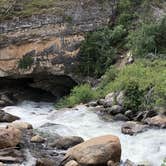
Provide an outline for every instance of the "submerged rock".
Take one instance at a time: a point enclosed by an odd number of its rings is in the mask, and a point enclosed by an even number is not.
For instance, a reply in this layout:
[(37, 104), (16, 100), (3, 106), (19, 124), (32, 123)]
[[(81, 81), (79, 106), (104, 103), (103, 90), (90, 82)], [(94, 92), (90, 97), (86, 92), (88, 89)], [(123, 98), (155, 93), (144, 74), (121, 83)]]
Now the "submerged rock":
[(147, 127), (149, 126), (140, 124), (137, 122), (130, 121), (126, 122), (126, 123), (122, 125), (121, 130), (122, 133), (125, 134), (132, 135), (140, 133), (145, 131), (149, 128)]
[(115, 136), (111, 135), (104, 135), (106, 136), (102, 136), (91, 139), (80, 144), (70, 149), (69, 150), (66, 155), (65, 157), (74, 159), (81, 165), (87, 166), (90, 165), (107, 165), (108, 160), (109, 161), (111, 161), (114, 163), (120, 162), (121, 154), (121, 146), (119, 138)]
[(4, 128), (0, 128), (0, 149), (6, 148), (13, 147), (17, 146), (20, 142), (21, 140), (21, 134), (20, 130), (17, 129), (13, 127), (8, 127)]
[(36, 135), (31, 138), (31, 142), (36, 143), (44, 143), (46, 140), (42, 137), (40, 135)]
[(5, 112), (6, 111), (0, 110), (0, 122), (12, 122), (16, 120), (17, 120), (21, 119), (18, 117)]
[(54, 141), (50, 146), (52, 147), (56, 147), (58, 149), (67, 149), (83, 142), (85, 141), (80, 137), (76, 136), (71, 136), (69, 137), (63, 137)]
[(124, 162), (123, 166), (138, 166), (136, 164), (128, 159)]

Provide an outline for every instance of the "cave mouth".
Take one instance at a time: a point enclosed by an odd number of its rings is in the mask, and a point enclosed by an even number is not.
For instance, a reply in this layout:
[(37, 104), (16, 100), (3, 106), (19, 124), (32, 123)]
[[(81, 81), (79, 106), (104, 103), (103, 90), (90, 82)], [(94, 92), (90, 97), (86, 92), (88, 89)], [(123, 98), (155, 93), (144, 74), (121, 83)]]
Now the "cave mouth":
[(73, 87), (77, 85), (77, 84), (71, 77), (63, 75), (56, 76), (54, 75), (32, 75), (34, 76), (30, 76), (19, 78), (14, 78), (10, 77), (0, 78), (0, 94), (5, 94), (11, 99), (16, 102), (20, 102), (26, 100), (38, 102), (55, 102), (64, 96), (68, 95)]

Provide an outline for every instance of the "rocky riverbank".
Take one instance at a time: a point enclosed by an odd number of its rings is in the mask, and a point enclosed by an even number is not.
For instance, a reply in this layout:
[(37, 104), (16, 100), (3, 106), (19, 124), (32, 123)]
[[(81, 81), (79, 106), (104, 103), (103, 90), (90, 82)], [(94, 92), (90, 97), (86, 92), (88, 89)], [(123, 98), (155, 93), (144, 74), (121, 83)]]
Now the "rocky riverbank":
[(86, 105), (92, 108), (91, 109), (98, 113), (98, 114), (103, 120), (110, 121), (126, 121), (126, 122), (122, 127), (121, 129), (122, 133), (132, 135), (137, 134), (142, 132), (147, 131), (148, 128), (166, 128), (166, 120), (165, 111), (161, 112), (158, 110), (144, 110), (136, 112), (135, 112), (132, 110), (127, 110), (125, 109), (123, 104), (124, 102), (124, 93), (122, 92), (118, 92), (120, 93), (111, 93), (107, 95), (104, 99), (100, 99), (97, 101), (91, 102)]

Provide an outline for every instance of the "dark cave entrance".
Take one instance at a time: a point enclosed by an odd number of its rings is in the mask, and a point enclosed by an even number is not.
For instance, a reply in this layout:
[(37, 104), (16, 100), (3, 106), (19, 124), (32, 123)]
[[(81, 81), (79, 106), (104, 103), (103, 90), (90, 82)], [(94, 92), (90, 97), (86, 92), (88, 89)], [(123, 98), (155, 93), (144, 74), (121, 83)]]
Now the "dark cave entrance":
[(41, 101), (50, 102), (55, 102), (62, 97), (69, 94), (72, 88), (78, 84), (69, 76), (62, 75), (54, 76), (56, 75), (37, 74), (39, 75), (34, 75), (18, 78), (20, 77), (10, 77), (0, 78), (0, 94), (5, 94), (11, 99), (18, 102), (26, 100), (36, 101), (37, 102)]

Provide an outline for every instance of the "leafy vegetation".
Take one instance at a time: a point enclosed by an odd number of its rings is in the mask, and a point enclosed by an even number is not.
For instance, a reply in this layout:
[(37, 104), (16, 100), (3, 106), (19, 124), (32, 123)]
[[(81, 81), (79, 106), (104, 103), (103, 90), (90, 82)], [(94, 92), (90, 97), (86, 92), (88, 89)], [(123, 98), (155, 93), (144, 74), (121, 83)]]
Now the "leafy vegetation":
[(65, 106), (66, 107), (72, 107), (76, 105), (77, 104), (89, 102), (91, 100), (95, 99), (97, 97), (97, 93), (93, 90), (89, 84), (85, 84), (83, 85), (77, 86), (73, 88), (70, 95), (65, 97), (66, 98), (61, 99), (56, 105), (57, 108), (61, 108)]
[(166, 166), (166, 158), (161, 165), (162, 166)]
[(21, 69), (26, 69), (30, 68), (34, 61), (32, 57), (30, 56), (24, 56), (23, 58), (19, 60), (18, 67)]
[(113, 67), (110, 68), (103, 77), (104, 78), (96, 90), (92, 90), (90, 86), (86, 84), (84, 85), (78, 86), (72, 90), (71, 94), (67, 97), (59, 102), (61, 107), (66, 106), (73, 106), (80, 103), (84, 103), (97, 98), (104, 96), (110, 92), (121, 91), (125, 91), (125, 98), (124, 105), (126, 109), (131, 109), (134, 111), (138, 111), (144, 109), (150, 109), (156, 106), (161, 106), (166, 107), (165, 103), (166, 97), (166, 61), (158, 60), (152, 61), (143, 59), (145, 60), (137, 60), (137, 62), (122, 69), (118, 70)]
[[(134, 64), (127, 66), (123, 69), (119, 71), (114, 81), (108, 82), (105, 87), (102, 87), (103, 96), (112, 91), (119, 91), (124, 90), (128, 91), (126, 96), (131, 99), (130, 101), (134, 103), (134, 96), (132, 96), (134, 93), (139, 95), (137, 96), (141, 102), (142, 100), (142, 106), (143, 104), (145, 109), (146, 108), (152, 107), (155, 105), (161, 105), (165, 107), (166, 93), (166, 61), (159, 60), (151, 61), (147, 60), (143, 59), (145, 60), (137, 60)], [(139, 103), (139, 101), (135, 100), (136, 103)], [(129, 91), (130, 89), (131, 93), (130, 95)], [(134, 108), (132, 109), (138, 109), (136, 108), (132, 107)], [(144, 98), (143, 100), (140, 98)]]
[(85, 41), (83, 41), (80, 52), (80, 70), (84, 75), (93, 76), (100, 76), (105, 73), (106, 69), (111, 65), (114, 63), (117, 58), (117, 48), (121, 45), (123, 40), (126, 35), (126, 30), (123, 28), (124, 27), (119, 25), (113, 29), (111, 29), (107, 27), (103, 29), (93, 32), (88, 33), (86, 37)]
[(164, 17), (160, 22), (148, 24), (142, 24), (142, 25), (138, 30), (134, 31), (130, 34), (128, 38), (129, 40), (129, 48), (131, 48), (134, 54), (135, 55), (141, 57), (146, 57), (150, 58), (147, 56), (151, 55), (152, 58), (158, 56), (166, 57), (166, 50), (165, 46), (166, 40), (166, 17)]

